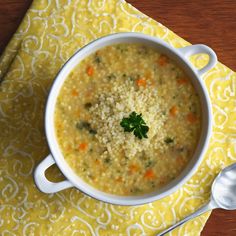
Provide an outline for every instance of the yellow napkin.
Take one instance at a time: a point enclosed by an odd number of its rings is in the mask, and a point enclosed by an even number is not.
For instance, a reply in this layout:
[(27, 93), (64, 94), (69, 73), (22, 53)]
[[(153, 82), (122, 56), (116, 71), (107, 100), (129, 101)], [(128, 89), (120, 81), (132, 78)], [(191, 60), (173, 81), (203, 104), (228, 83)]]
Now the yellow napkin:
[[(76, 50), (94, 39), (114, 32), (129, 31), (141, 32), (161, 38), (175, 47), (182, 47), (189, 44), (159, 23), (146, 16), (124, 1), (107, 0), (35, 0), (25, 16), (23, 21), (0, 59), (0, 215), (0, 235), (119, 235), (154, 235), (195, 210), (209, 199), (211, 184), (216, 174), (223, 168), (236, 160), (235, 142), (236, 138), (235, 113), (236, 95), (236, 74), (220, 63), (203, 77), (209, 92), (212, 103), (214, 115), (214, 132), (205, 159), (195, 175), (179, 190), (165, 199), (142, 206), (126, 207), (116, 206), (97, 201), (72, 188), (55, 194), (44, 194), (38, 191), (34, 184), (32, 174), (34, 168), (49, 152), (45, 139), (43, 119), (45, 103), (50, 86), (55, 76), (62, 65)], [(177, 229), (170, 235), (199, 235), (209, 215), (205, 214)], [(205, 61), (203, 55), (193, 58), (194, 63), (200, 67)], [(57, 167), (48, 171), (49, 176), (57, 176), (56, 179), (61, 178)]]

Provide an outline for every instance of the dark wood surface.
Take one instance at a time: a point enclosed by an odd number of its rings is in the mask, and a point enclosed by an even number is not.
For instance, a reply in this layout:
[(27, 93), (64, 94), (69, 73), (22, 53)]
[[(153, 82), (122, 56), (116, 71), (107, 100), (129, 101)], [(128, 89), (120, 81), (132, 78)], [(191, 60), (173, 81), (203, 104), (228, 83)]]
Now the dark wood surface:
[[(236, 0), (179, 0), (173, 1), (175, 0), (129, 0), (127, 1), (144, 13), (149, 16), (160, 22), (188, 41), (194, 44), (199, 43), (207, 44), (214, 49), (217, 54), (220, 61), (235, 71), (236, 71)], [(18, 26), (21, 20), (32, 1), (33, 0), (0, 0), (0, 53), (1, 53)], [(221, 235), (226, 236), (236, 236), (236, 211), (214, 210), (203, 231), (201, 236), (217, 236)]]

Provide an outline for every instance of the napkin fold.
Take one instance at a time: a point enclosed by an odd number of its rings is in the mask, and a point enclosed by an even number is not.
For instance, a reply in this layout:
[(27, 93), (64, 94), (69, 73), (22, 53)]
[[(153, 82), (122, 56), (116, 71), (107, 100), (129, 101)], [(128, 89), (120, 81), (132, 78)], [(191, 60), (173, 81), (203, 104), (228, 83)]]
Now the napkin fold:
[[(34, 167), (49, 154), (44, 132), (44, 108), (49, 89), (58, 71), (68, 58), (77, 50), (91, 41), (102, 36), (117, 32), (140, 32), (160, 38), (175, 47), (183, 47), (189, 44), (164, 26), (139, 11), (123, 0), (35, 0), (26, 14), (20, 26), (6, 48), (0, 59), (0, 185), (0, 231), (2, 235), (128, 235), (154, 235), (191, 213), (209, 200), (211, 183), (218, 172), (226, 166), (236, 161), (236, 121), (236, 74), (225, 66), (219, 63), (205, 75), (203, 79), (208, 89), (213, 109), (213, 132), (208, 150), (201, 165), (193, 177), (180, 189), (166, 198), (146, 205), (128, 207), (111, 205), (93, 199), (73, 188), (54, 194), (43, 194), (35, 187), (32, 174)], [(174, 230), (170, 235), (199, 235), (209, 215), (207, 213)], [(61, 173), (56, 167), (52, 167), (47, 173), (50, 179), (57, 180), (62, 179)], [(207, 59), (204, 55), (199, 55), (192, 58), (192, 62), (198, 67), (203, 66)]]

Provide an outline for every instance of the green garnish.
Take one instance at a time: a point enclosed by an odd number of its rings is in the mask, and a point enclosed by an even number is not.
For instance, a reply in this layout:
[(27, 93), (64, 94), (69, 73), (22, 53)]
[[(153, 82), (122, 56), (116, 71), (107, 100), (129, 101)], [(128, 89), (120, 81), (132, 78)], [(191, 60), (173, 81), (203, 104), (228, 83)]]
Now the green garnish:
[(92, 103), (90, 102), (88, 102), (84, 104), (84, 108), (86, 109), (90, 109), (92, 107)]
[(101, 59), (98, 55), (96, 52), (94, 62), (99, 64), (100, 62), (101, 64)]
[(144, 138), (148, 138), (147, 133), (149, 129), (149, 128), (146, 124), (142, 117), (142, 114), (139, 114), (139, 116), (136, 112), (132, 112), (129, 116), (128, 118), (124, 117), (120, 123), (120, 124), (124, 129), (125, 132), (133, 132), (135, 136), (139, 138), (140, 139)]
[(149, 161), (145, 164), (145, 168), (147, 168), (153, 166), (155, 164), (154, 161), (148, 160)]
[(94, 135), (97, 134), (97, 131), (91, 127), (91, 124), (85, 121), (79, 121), (81, 122), (77, 122), (75, 125), (75, 127), (79, 130), (87, 130), (90, 134)]
[(104, 163), (108, 164), (108, 163), (112, 162), (111, 161), (110, 157), (106, 157), (104, 160)]
[(169, 144), (174, 142), (174, 140), (172, 138), (168, 137), (166, 137), (164, 141), (165, 141), (166, 144)]
[(107, 77), (109, 80), (116, 79), (116, 76), (113, 74), (108, 75)]

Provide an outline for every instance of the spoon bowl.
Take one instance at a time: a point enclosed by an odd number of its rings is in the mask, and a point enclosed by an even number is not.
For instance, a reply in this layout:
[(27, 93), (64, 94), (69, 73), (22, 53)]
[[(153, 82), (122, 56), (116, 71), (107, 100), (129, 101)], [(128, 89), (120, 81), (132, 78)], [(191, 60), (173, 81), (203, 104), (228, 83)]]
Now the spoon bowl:
[(212, 192), (212, 199), (218, 207), (227, 210), (235, 210), (236, 208), (236, 163), (235, 163), (223, 169), (214, 180), (211, 190)]
[(197, 211), (186, 217), (182, 220), (178, 222), (161, 233), (156, 235), (157, 236), (163, 236), (177, 227), (194, 218), (204, 213), (213, 209), (219, 208), (227, 210), (236, 210), (236, 163), (233, 164), (225, 168), (218, 174), (213, 183), (211, 189), (211, 198), (209, 202), (205, 205), (198, 209)]

